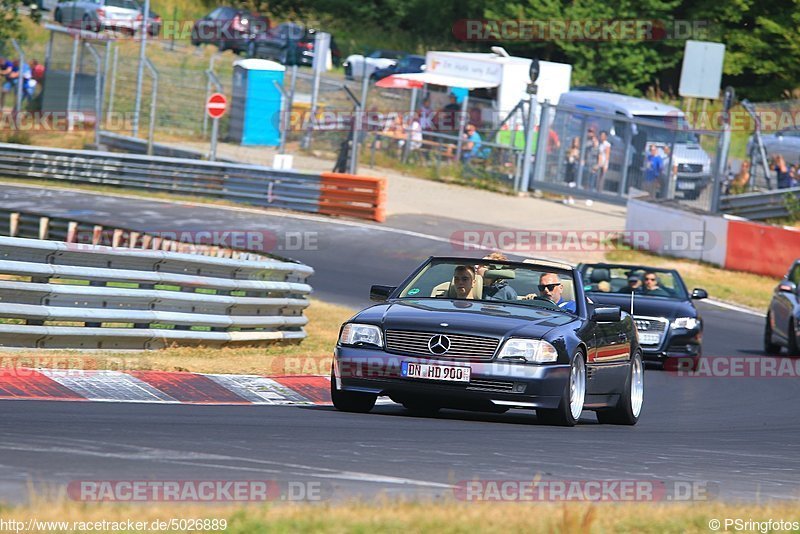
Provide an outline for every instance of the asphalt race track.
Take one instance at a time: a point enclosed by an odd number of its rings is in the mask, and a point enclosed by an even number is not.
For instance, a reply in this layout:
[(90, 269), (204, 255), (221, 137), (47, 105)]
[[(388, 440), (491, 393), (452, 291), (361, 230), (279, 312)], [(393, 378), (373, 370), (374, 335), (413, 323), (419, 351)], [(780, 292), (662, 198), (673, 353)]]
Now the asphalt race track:
[[(800, 494), (800, 437), (797, 401), (800, 388), (797, 377), (686, 377), (652, 369), (646, 373), (645, 406), (637, 427), (598, 426), (592, 413), (585, 414), (580, 425), (572, 429), (539, 425), (534, 414), (523, 411), (492, 415), (445, 411), (436, 418), (411, 417), (400, 406), (384, 405), (365, 415), (345, 414), (326, 407), (152, 405), (76, 402), (0, 401), (0, 499), (23, 500), (29, 482), (51, 486), (76, 480), (167, 479), (264, 479), (321, 481), (334, 498), (381, 493), (425, 496), (452, 495), (451, 485), (474, 478), (528, 480), (538, 475), (546, 479), (591, 480), (604, 479), (712, 482), (711, 491), (726, 499), (797, 498)], [(353, 306), (364, 305), (370, 283), (396, 283), (428, 254), (455, 254), (449, 241), (362, 224), (344, 224), (336, 221), (107, 197), (99, 207), (96, 195), (3, 186), (2, 205), (64, 216), (82, 214), (102, 224), (139, 225), (141, 220), (158, 230), (237, 229), (318, 232), (318, 250), (298, 250), (284, 253), (315, 267), (312, 283), (318, 298)], [(705, 355), (768, 358), (760, 352), (763, 318), (702, 303), (700, 307), (705, 321)], [(797, 370), (799, 361), (788, 361)]]

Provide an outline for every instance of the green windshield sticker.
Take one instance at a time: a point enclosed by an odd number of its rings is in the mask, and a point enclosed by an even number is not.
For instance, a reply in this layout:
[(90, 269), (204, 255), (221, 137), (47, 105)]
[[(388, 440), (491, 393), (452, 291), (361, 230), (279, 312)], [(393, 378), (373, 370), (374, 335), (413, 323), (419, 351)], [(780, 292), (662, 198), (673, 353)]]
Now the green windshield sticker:
[(413, 288), (409, 290), (407, 294), (412, 296), (417, 294), (421, 291), (420, 290), (419, 288)]
[(584, 290), (591, 290), (592, 286), (590, 285), (585, 285), (584, 288)]

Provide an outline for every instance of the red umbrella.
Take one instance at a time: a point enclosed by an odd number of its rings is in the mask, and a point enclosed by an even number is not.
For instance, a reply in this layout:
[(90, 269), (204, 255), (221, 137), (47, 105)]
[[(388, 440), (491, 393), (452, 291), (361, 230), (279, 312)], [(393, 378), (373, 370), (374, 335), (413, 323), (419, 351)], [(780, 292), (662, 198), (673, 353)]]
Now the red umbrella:
[(424, 84), (421, 81), (402, 78), (397, 75), (391, 75), (378, 81), (375, 85), (382, 88), (405, 89), (422, 88)]

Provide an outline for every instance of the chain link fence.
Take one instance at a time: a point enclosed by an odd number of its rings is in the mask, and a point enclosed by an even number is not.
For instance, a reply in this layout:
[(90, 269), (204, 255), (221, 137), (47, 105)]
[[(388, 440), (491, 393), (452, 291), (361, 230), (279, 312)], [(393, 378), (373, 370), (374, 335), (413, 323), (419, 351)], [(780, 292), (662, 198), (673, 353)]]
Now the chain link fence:
[(531, 188), (543, 188), (565, 193), (573, 192), (593, 198), (621, 202), (638, 190), (656, 199), (669, 199), (692, 208), (708, 211), (712, 209), (712, 197), (718, 190), (719, 179), (715, 170), (720, 141), (720, 132), (689, 129), (679, 116), (632, 118), (619, 114), (611, 114), (559, 106), (548, 106), (548, 110), (541, 116), (553, 116), (552, 121), (544, 120), (539, 129), (547, 140), (538, 144), (544, 161), (537, 162)]

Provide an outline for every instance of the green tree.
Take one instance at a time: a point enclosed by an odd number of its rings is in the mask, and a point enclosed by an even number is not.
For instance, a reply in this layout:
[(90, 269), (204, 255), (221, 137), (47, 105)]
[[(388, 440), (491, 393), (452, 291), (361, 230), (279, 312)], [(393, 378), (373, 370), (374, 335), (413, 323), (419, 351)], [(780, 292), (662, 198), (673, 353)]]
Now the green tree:
[[(681, 60), (677, 53), (684, 45), (680, 42), (663, 39), (661, 22), (668, 28), (674, 10), (682, 0), (624, 0), (612, 5), (589, 0), (576, 0), (565, 3), (549, 0), (530, 0), (519, 3), (507, 3), (485, 11), (488, 19), (513, 19), (542, 22), (538, 27), (546, 29), (540, 40), (532, 42), (506, 42), (499, 40), (499, 44), (520, 55), (567, 62), (573, 65), (573, 85), (599, 85), (634, 94), (640, 93), (654, 82), (658, 74), (675, 66)], [(606, 29), (607, 33), (586, 35), (587, 28), (591, 31)], [(624, 25), (620, 21), (639, 21)]]
[(0, 0), (0, 54), (5, 55), (12, 55), (15, 53), (9, 41), (10, 38), (20, 38), (20, 23), (18, 9), (22, 3), (18, 0)]

